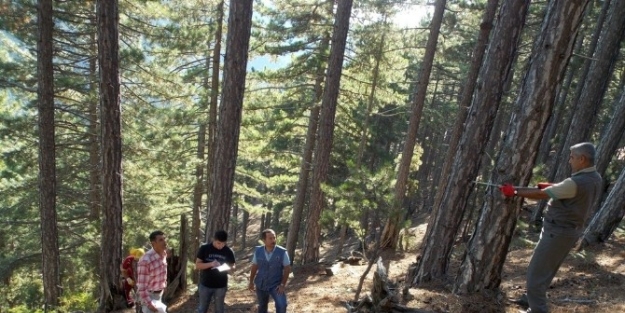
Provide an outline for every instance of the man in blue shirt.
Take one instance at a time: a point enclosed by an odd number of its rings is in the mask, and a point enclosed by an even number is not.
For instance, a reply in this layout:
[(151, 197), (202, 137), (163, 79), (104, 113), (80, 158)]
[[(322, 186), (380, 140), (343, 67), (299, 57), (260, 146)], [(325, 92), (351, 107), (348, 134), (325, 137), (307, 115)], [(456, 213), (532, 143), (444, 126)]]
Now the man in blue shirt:
[(199, 297), (198, 313), (206, 313), (212, 297), (215, 296), (215, 313), (224, 313), (224, 308), (225, 296), (227, 291), (228, 275), (228, 269), (235, 269), (235, 256), (233, 250), (225, 244), (229, 235), (224, 230), (220, 230), (214, 233), (213, 241), (202, 245), (198, 250), (195, 265), (196, 270), (200, 270)]
[(280, 246), (276, 245), (276, 233), (271, 229), (262, 230), (261, 237), (264, 245), (256, 247), (253, 256), (250, 277), (249, 290), (256, 292), (258, 304), (258, 313), (267, 313), (269, 298), (270, 295), (275, 303), (276, 313), (286, 313), (287, 306), (286, 289), (286, 284), (291, 271), (290, 260), (286, 249)]

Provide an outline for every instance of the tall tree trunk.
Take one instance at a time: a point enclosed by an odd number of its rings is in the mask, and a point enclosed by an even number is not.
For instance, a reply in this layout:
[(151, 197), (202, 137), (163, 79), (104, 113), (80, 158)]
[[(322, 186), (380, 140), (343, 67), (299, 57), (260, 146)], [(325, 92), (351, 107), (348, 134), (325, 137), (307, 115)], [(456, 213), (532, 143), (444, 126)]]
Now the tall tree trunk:
[[(447, 177), (451, 168), (455, 154), (465, 123), (477, 81), (478, 76), (488, 44), (489, 37), (493, 26), (493, 23), (499, 2), (499, 0), (488, 0), (480, 25), (477, 41), (473, 49), (471, 64), (463, 89), (459, 105), (459, 109), (443, 165), (440, 177)], [(434, 202), (433, 207), (438, 207), (447, 184), (448, 179), (440, 179), (436, 189), (436, 196)]]
[[(558, 118), (556, 123), (561, 124), (558, 128), (556, 139), (555, 156), (548, 175), (548, 181), (555, 181), (556, 177), (561, 161), (567, 161), (559, 158), (564, 152), (568, 158), (569, 153), (565, 146), (569, 129), (571, 125), (574, 113), (582, 105), (578, 102), (582, 92), (586, 78), (588, 75), (592, 61), (592, 56), (595, 52), (608, 11), (610, 7), (611, 0), (604, 0), (601, 9), (597, 19), (596, 25), (588, 46), (587, 56), (584, 60), (577, 86), (575, 92), (570, 101), (571, 105), (565, 105), (566, 110), (571, 112), (569, 116), (562, 122), (559, 120), (565, 116), (565, 114), (561, 114), (562, 117), (558, 116), (553, 116)], [(547, 201), (541, 201), (534, 212), (532, 217), (534, 221), (540, 221), (544, 209), (546, 205)], [(566, 102), (568, 95), (565, 94), (562, 101)]]
[[(204, 89), (208, 95), (210, 89), (210, 96), (203, 100), (201, 107), (203, 111), (208, 108), (209, 112), (206, 122), (200, 122), (200, 126), (198, 132), (198, 138), (196, 174), (196, 182), (194, 187), (193, 204), (191, 235), (191, 255), (194, 255), (198, 250), (202, 241), (201, 220), (202, 199), (205, 189), (207, 194), (207, 207), (208, 205), (208, 186), (210, 179), (205, 173), (209, 174), (211, 168), (214, 143), (214, 138), (216, 123), (216, 115), (217, 99), (219, 92), (219, 69), (221, 56), (220, 52), (221, 46), (222, 25), (223, 17), (223, 1), (221, 1), (217, 8), (217, 20), (215, 34), (215, 42), (212, 54), (212, 58), (206, 56), (206, 67), (207, 73), (204, 80)], [(199, 277), (199, 271), (193, 271), (192, 276), (192, 282), (197, 284)], [(211, 82), (209, 86), (208, 70), (212, 65)], [(205, 158), (205, 153), (208, 146), (208, 157)], [(207, 139), (207, 128), (210, 128), (209, 135)], [(208, 40), (207, 48), (210, 48), (210, 40)], [(205, 162), (206, 172), (202, 163)], [(207, 234), (207, 238), (211, 236), (211, 234)]]
[(394, 191), (394, 199), (389, 217), (384, 227), (381, 239), (381, 248), (396, 248), (399, 237), (400, 226), (404, 215), (401, 209), (404, 201), (410, 166), (414, 151), (415, 144), (425, 100), (427, 88), (428, 86), (439, 34), (445, 9), (446, 0), (436, 0), (434, 14), (430, 25), (430, 29), (424, 57), (417, 82), (409, 125), (399, 166)]
[(449, 180), (439, 206), (434, 207), (421, 248), (422, 252), (415, 275), (411, 280), (413, 285), (441, 277), (447, 273), (448, 265), (455, 238), (463, 216), (467, 201), (473, 188), (471, 183), (477, 175), (481, 158), (483, 157), (485, 149), (503, 93), (504, 87), (512, 67), (522, 29), (525, 23), (529, 1), (505, 0), (502, 4), (493, 34), (479, 78), (476, 86), (477, 90), (466, 123), (466, 128), (459, 142)]
[[(618, 149), (620, 143), (625, 133), (625, 88), (622, 89), (620, 97), (615, 102), (613, 106), (616, 108), (610, 121), (601, 137), (601, 140), (597, 148), (595, 164), (598, 172), (604, 179), (604, 187), (608, 188), (609, 182), (605, 175), (606, 171), (610, 161)], [(602, 208), (601, 203), (604, 198), (605, 192), (599, 197), (597, 197), (591, 207), (590, 216), (593, 216)]]
[(264, 223), (262, 223), (266, 226), (262, 229), (272, 228), (273, 227), (271, 223), (272, 221), (273, 203), (270, 201), (267, 205), (267, 210), (268, 210), (264, 215)]
[(118, 0), (97, 0), (98, 39), (98, 57), (100, 73), (100, 103), (102, 138), (102, 186), (103, 190), (101, 251), (100, 262), (100, 283), (101, 291), (98, 312), (105, 312), (115, 309), (115, 299), (119, 294), (119, 266), (122, 260), (122, 179), (123, 175), (122, 169), (121, 111), (120, 96), (118, 27), (119, 23)]
[[(210, 206), (212, 185), (215, 179), (213, 175), (213, 169), (215, 162), (216, 132), (217, 134), (217, 114), (218, 100), (220, 88), (220, 68), (221, 52), (224, 6), (224, 0), (222, 0), (217, 7), (217, 23), (215, 33), (215, 43), (213, 48), (212, 61), (211, 90), (209, 108), (209, 113), (207, 126), (208, 130), (208, 135), (206, 141), (207, 146), (206, 171), (207, 175), (206, 182), (207, 202), (205, 216), (208, 218), (211, 208)], [(206, 223), (205, 228), (205, 241), (209, 241), (213, 234), (207, 233), (210, 224)]]
[(260, 219), (260, 227), (261, 231), (268, 228), (266, 224), (266, 219), (265, 217), (266, 213), (262, 213)]
[(242, 237), (241, 250), (242, 250), (246, 249), (247, 241), (247, 229), (249, 222), (249, 213), (247, 210), (243, 210), (243, 213), (241, 229), (241, 239)]
[(317, 262), (319, 258), (319, 244), (320, 231), (319, 220), (324, 204), (324, 194), (321, 187), (326, 181), (330, 160), (334, 129), (334, 123), (344, 56), (353, 0), (343, 0), (338, 3), (333, 33), (325, 86), (319, 119), (318, 139), (315, 151), (313, 173), (311, 188), (310, 204), (307, 221), (307, 225), (303, 255), (303, 263)]
[(235, 169), (238, 152), (238, 144), (243, 102), (251, 27), (253, 1), (249, 0), (231, 1), (228, 23), (227, 43), (223, 77), (223, 88), (221, 105), (219, 109), (219, 116), (216, 141), (213, 157), (213, 166), (211, 172), (211, 188), (209, 204), (210, 218), (207, 222), (206, 240), (208, 241), (214, 231), (227, 228), (231, 211)]
[[(301, 161), (295, 200), (293, 206), (292, 220), (289, 226), (287, 237), (286, 248), (293, 264), (295, 258), (295, 251), (299, 237), (300, 229), (307, 195), (309, 188), (309, 176), (311, 169), (313, 151), (315, 146), (320, 108), (319, 104), (322, 99), (325, 67), (326, 62), (320, 62), (317, 69), (314, 91), (315, 91), (314, 102), (311, 106), (306, 137), (305, 145), (302, 152), (302, 161)], [(324, 36), (318, 50), (322, 53), (328, 50), (331, 37), (330, 31), (324, 33)], [(331, 14), (333, 1), (327, 1), (326, 6)]]
[(53, 17), (52, 0), (38, 0), (38, 32), (37, 51), (38, 87), (39, 165), (39, 200), (41, 223), (42, 271), (45, 305), (46, 310), (55, 310), (59, 303), (59, 298), (61, 294), (60, 269), (60, 257), (58, 239), (56, 203), (56, 173), (54, 92), (53, 51)]
[(596, 167), (598, 172), (603, 176), (607, 169), (609, 164), (623, 137), (625, 129), (625, 89), (622, 89), (620, 97), (615, 102), (613, 106), (616, 108), (611, 120), (601, 138), (601, 140), (597, 148), (597, 152)]
[[(97, 58), (91, 57), (89, 61), (89, 72), (90, 78), (89, 91), (90, 95), (89, 99), (88, 116), (89, 160), (90, 168), (89, 167), (90, 188), (89, 193), (90, 201), (89, 205), (91, 206), (90, 213), (91, 220), (96, 221), (100, 219), (102, 200), (101, 174), (100, 137), (100, 131), (98, 109), (98, 86)], [(97, 38), (95, 32), (91, 38), (93, 41), (93, 54), (97, 56)]]
[(595, 122), (606, 90), (613, 73), (614, 65), (618, 57), (620, 48), (620, 44), (625, 34), (625, 1), (612, 1), (605, 24), (601, 31), (600, 39), (598, 43), (596, 51), (593, 55), (587, 77), (583, 80), (583, 88), (580, 96), (575, 103), (577, 103), (577, 107), (573, 112), (572, 120), (562, 149), (559, 156), (559, 163), (554, 181), (558, 181), (564, 179), (569, 173), (569, 165), (567, 161), (569, 153), (568, 147), (580, 142), (586, 141), (590, 139), (592, 129)]
[[(567, 73), (563, 83), (563, 87), (558, 92), (554, 106), (554, 113), (549, 118), (548, 125), (542, 140), (537, 161), (538, 164), (552, 165), (553, 159), (557, 159), (557, 157), (553, 158), (552, 150), (555, 142), (554, 136), (558, 127), (562, 122), (565, 110), (567, 109), (567, 98), (575, 77), (582, 64), (583, 59), (580, 57), (575, 57), (576, 54), (581, 55), (584, 42), (584, 36), (582, 35), (584, 31), (584, 25), (582, 22), (580, 33), (577, 37), (573, 54), (569, 65), (567, 68)], [(584, 18), (588, 16), (591, 9), (586, 9)]]
[[(367, 109), (365, 113), (365, 118), (362, 124), (359, 143), (357, 152), (356, 165), (357, 174), (364, 178), (363, 171), (364, 153), (369, 135), (369, 130), (371, 122), (371, 117), (375, 103), (375, 96), (379, 82), (380, 66), (383, 56), (386, 43), (386, 32), (382, 32), (375, 55), (375, 63), (372, 75), (371, 89), (367, 101)], [(363, 207), (361, 212), (360, 225), (364, 232), (364, 237), (367, 237), (368, 223), (370, 213), (368, 207)], [(385, 11), (383, 23), (386, 28), (387, 22), (387, 16)]]
[[(192, 206), (192, 224), (190, 232), (191, 234), (191, 245), (189, 253), (193, 256), (198, 250), (200, 245), (201, 235), (201, 217), (202, 199), (204, 192), (204, 188), (205, 184), (204, 179), (204, 162), (206, 143), (206, 122), (200, 121), (199, 124), (196, 155), (195, 182), (193, 193)], [(207, 103), (209, 99), (202, 98), (200, 106), (200, 111), (205, 111), (208, 106)], [(191, 275), (192, 281), (193, 283), (197, 284), (199, 277), (199, 271), (193, 271)], [(206, 74), (204, 81), (204, 89), (208, 91), (208, 74)], [(206, 68), (209, 68), (209, 58), (207, 55), (206, 60)]]
[[(544, 132), (556, 98), (556, 92), (562, 81), (582, 19), (583, 13), (589, 0), (550, 1), (540, 32), (535, 42), (529, 66), (515, 105), (515, 111), (511, 118), (502, 149), (491, 177), (493, 182), (506, 182), (525, 185), (529, 182)], [(473, 292), (485, 289), (493, 289), (499, 286), (504, 262), (514, 230), (521, 200), (505, 200), (493, 189), (486, 199), (482, 208), (477, 227), (469, 243), (455, 287), (456, 292)]]
[(581, 248), (597, 244), (602, 242), (606, 242), (621, 222), (625, 213), (625, 197), (622, 196), (625, 194), (625, 168), (624, 168), (601, 208), (597, 214), (592, 219), (585, 231), (583, 237)]
[(237, 241), (238, 228), (240, 224), (238, 216), (239, 210), (239, 205), (236, 201), (233, 205), (233, 210), (232, 214), (233, 218), (230, 225), (228, 232), (230, 237), (232, 241), (232, 247), (236, 247)]

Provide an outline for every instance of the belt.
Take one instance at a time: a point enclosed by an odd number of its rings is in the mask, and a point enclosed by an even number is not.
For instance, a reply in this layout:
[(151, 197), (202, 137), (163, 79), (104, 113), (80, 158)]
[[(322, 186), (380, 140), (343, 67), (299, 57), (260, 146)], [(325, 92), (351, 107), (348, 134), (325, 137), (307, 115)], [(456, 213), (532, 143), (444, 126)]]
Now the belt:
[(151, 293), (160, 293), (163, 291), (161, 290), (157, 290), (153, 291), (148, 291)]

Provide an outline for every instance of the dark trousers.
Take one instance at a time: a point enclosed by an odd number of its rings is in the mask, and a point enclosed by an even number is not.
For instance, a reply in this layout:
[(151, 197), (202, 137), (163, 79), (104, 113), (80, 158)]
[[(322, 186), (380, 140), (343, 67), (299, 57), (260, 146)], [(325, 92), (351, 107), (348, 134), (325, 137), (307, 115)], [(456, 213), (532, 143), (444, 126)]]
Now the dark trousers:
[(571, 249), (573, 248), (577, 241), (579, 236), (575, 235), (565, 235), (557, 234), (550, 230), (543, 228), (540, 237), (539, 241), (533, 253), (527, 272), (527, 293), (529, 305), (532, 313), (544, 313), (548, 312), (546, 292), (561, 265)]

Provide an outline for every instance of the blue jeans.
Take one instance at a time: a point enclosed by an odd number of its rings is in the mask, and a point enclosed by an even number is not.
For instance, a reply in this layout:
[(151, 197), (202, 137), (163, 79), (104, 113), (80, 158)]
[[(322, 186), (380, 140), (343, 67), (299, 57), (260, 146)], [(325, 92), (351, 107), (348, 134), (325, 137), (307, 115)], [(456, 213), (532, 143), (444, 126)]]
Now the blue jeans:
[(214, 295), (215, 301), (215, 313), (224, 313), (224, 306), (225, 296), (227, 291), (227, 287), (221, 288), (209, 288), (199, 283), (199, 298), (198, 313), (207, 313), (211, 300)]
[(267, 313), (268, 308), (269, 296), (271, 296), (275, 303), (276, 313), (287, 313), (287, 302), (286, 293), (278, 294), (277, 287), (266, 290), (261, 290), (256, 287), (256, 292), (258, 303), (258, 313)]

